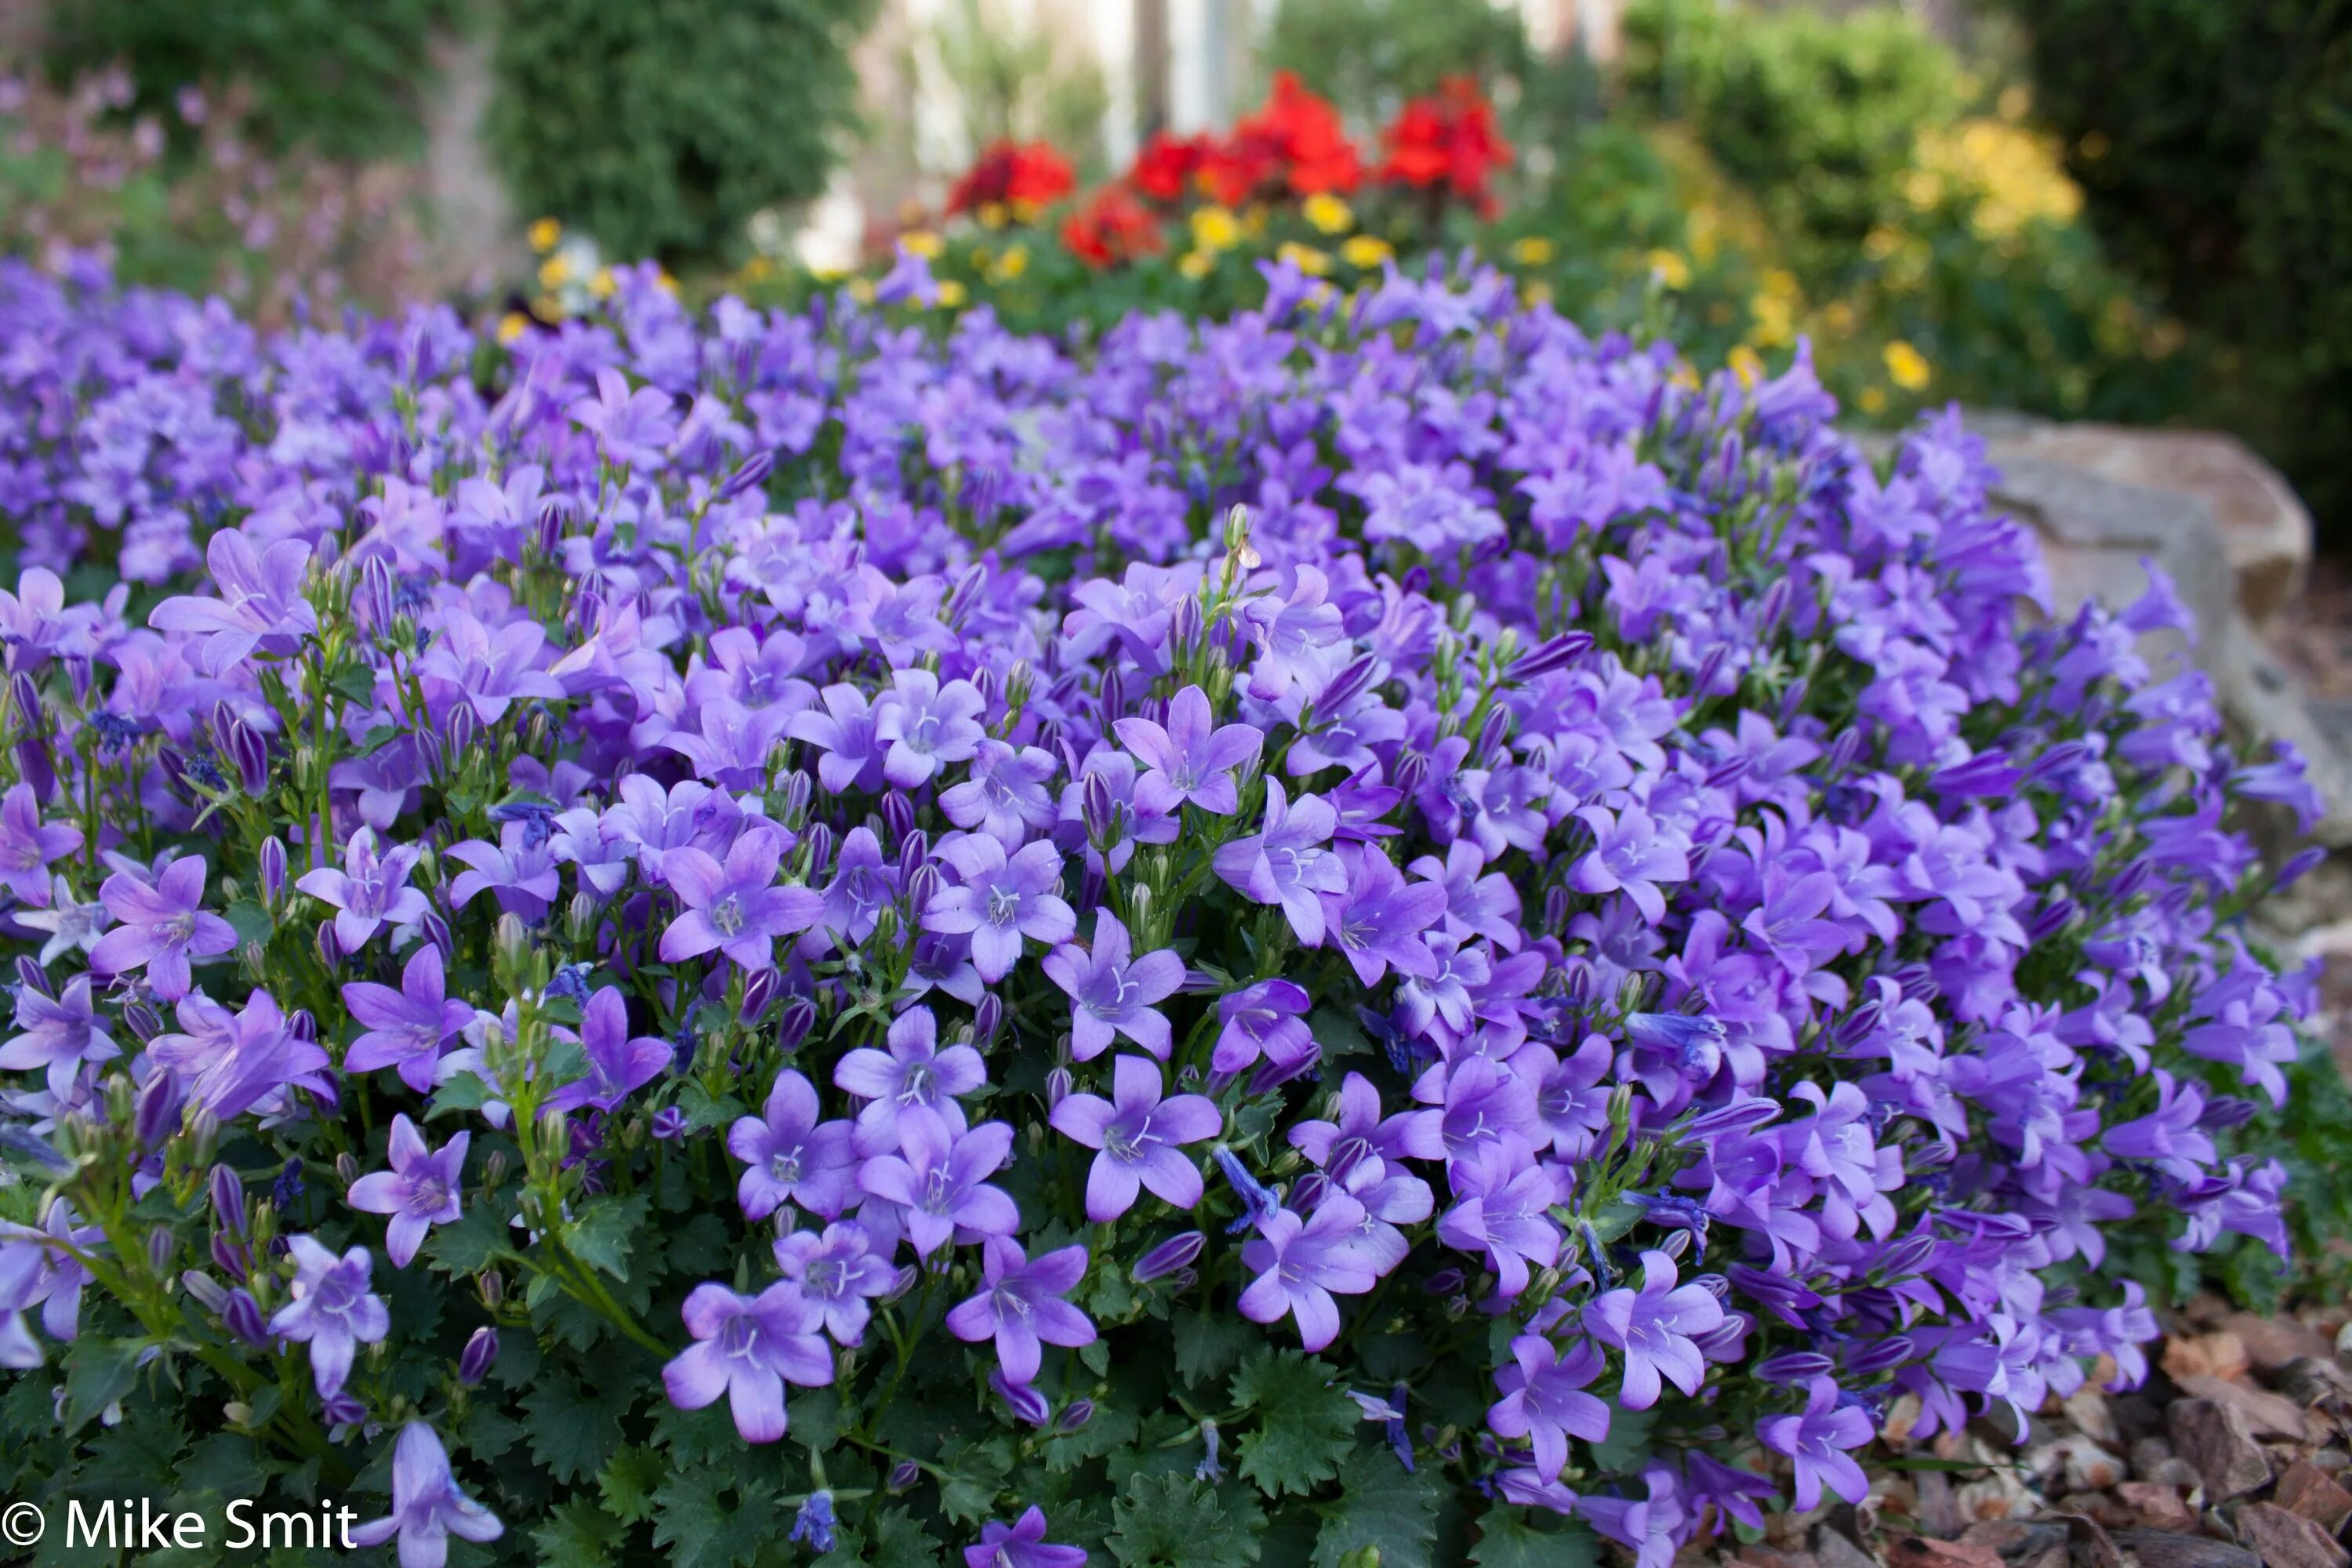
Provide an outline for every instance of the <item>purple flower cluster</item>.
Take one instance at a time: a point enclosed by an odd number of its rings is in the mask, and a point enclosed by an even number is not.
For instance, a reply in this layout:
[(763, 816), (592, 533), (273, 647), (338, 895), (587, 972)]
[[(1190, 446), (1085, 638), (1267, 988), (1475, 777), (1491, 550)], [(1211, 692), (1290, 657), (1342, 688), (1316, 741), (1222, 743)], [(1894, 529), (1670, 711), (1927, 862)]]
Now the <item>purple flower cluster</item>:
[[(2233, 1231), (2283, 1247), (2277, 1163), (2232, 1141), (2251, 1099), (2278, 1103), (2311, 981), (2270, 971), (2232, 921), (2265, 879), (2224, 814), (2234, 792), (2310, 806), (2294, 759), (2242, 766), (2199, 674), (2150, 669), (2136, 634), (2185, 618), (2162, 579), (2133, 607), (2028, 624), (2050, 591), (2030, 533), (1988, 508), (1982, 452), (1953, 416), (1927, 422), (1878, 467), (1838, 434), (1807, 363), (1753, 387), (1521, 306), (1491, 273), (1399, 273), (1345, 302), (1285, 268), (1261, 310), (1198, 328), (1138, 315), (1084, 350), (1008, 335), (978, 311), (940, 337), (842, 297), (766, 316), (728, 300), (698, 322), (644, 271), (624, 272), (609, 319), (529, 336), (488, 384), (448, 311), (271, 340), (219, 331), (194, 304), (2, 269), (0, 468), (28, 567), (1, 611), (14, 707), (0, 860), (22, 963), (6, 1115), (37, 1136), (141, 1106), (144, 1190), (172, 1138), (377, 1141), (331, 1232), (381, 1242), (398, 1269), (481, 1203), (490, 1140), (526, 1174), (511, 1241), (589, 1308), (664, 1350), (672, 1402), (727, 1405), (748, 1442), (787, 1434), (787, 1391), (877, 1376), (876, 1342), (972, 1347), (975, 1384), (1039, 1426), (1085, 1385), (1082, 1353), (1185, 1302), (1324, 1352), (1404, 1298), (1493, 1321), (1487, 1436), (1443, 1460), (1490, 1497), (1570, 1512), (1656, 1560), (1762, 1492), (1856, 1497), (1874, 1412), (1910, 1395), (1919, 1435), (2137, 1361), (2154, 1321), (2114, 1266), (2124, 1236), (2198, 1250)], [(370, 1248), (296, 1237), (280, 1279), (224, 1220), (220, 1321), (256, 1345), (304, 1344), (325, 1409), (383, 1397), (354, 1352), (387, 1331)], [(646, 1321), (602, 1283), (578, 1205), (719, 1170), (738, 1264)], [(64, 1201), (0, 1237), (0, 1347), (20, 1361), (74, 1329), (81, 1234)], [(1561, 1482), (1620, 1413), (1664, 1405), (1738, 1414), (1714, 1454), (1662, 1446), (1637, 1475), (1645, 1500)], [(399, 1438), (393, 1521), (404, 1542), (498, 1530), (457, 1489), (430, 1426)], [(1063, 1562), (1015, 1489), (974, 1554)], [(56, 573), (95, 562), (160, 595), (66, 605)], [(1408, 1463), (1411, 1392), (1374, 1394)], [(482, 1119), (428, 1143), (428, 1116)]]

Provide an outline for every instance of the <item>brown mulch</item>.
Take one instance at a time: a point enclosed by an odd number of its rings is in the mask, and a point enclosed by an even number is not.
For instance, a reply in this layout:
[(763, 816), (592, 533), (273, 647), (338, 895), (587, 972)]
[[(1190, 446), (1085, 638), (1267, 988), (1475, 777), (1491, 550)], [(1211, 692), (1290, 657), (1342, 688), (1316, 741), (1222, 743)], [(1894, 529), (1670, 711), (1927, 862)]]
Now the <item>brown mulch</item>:
[(2063, 1401), (2053, 1394), (2020, 1440), (1993, 1419), (1921, 1441), (1908, 1436), (1918, 1407), (1907, 1397), (1888, 1411), (1881, 1438), (1902, 1469), (1879, 1461), (1870, 1499), (1860, 1508), (1834, 1505), (1802, 1515), (1769, 1516), (1763, 1542), (1689, 1548), (1680, 1568), (2348, 1568), (2352, 1498), (2352, 1306), (2314, 1309), (2268, 1319), (2231, 1310), (2217, 1298), (2201, 1297), (2164, 1322), (2168, 1331), (2146, 1387), (2109, 1395), (2094, 1381)]

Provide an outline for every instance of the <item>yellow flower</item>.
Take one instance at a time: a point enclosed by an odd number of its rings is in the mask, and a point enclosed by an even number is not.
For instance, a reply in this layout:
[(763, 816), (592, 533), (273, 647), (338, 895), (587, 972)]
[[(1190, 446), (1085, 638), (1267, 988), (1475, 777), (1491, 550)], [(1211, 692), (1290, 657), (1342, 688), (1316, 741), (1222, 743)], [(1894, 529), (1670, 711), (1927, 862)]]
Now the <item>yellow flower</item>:
[(1549, 304), (1553, 300), (1553, 290), (1549, 281), (1537, 280), (1524, 284), (1519, 292), (1523, 307), (1534, 308)]
[(938, 258), (943, 250), (943, 242), (938, 235), (927, 230), (917, 229), (908, 231), (901, 235), (898, 242), (907, 251), (928, 260)]
[(1508, 252), (1510, 258), (1519, 265), (1528, 267), (1540, 267), (1548, 265), (1556, 258), (1556, 247), (1550, 239), (1538, 236), (1526, 236), (1513, 242)]
[(665, 268), (657, 271), (656, 281), (656, 287), (666, 293), (674, 296), (677, 293), (678, 285), (674, 276)]
[(1793, 273), (1784, 268), (1767, 268), (1762, 273), (1759, 281), (1762, 294), (1776, 300), (1791, 303), (1801, 299), (1801, 290), (1798, 280)]
[(1857, 403), (1864, 412), (1874, 415), (1884, 412), (1889, 400), (1884, 388), (1874, 385), (1865, 388), (1858, 395)]
[(1310, 225), (1324, 235), (1336, 235), (1345, 232), (1353, 226), (1354, 216), (1350, 207), (1344, 200), (1328, 192), (1318, 192), (1308, 196), (1302, 205), (1302, 212)]
[(552, 250), (562, 238), (562, 229), (561, 224), (551, 217), (543, 217), (530, 224), (528, 232), (529, 242), (535, 252), (544, 254)]
[(1748, 336), (1750, 342), (1759, 347), (1771, 348), (1783, 347), (1793, 343), (1795, 337), (1794, 317), (1790, 302), (1769, 292), (1758, 292), (1750, 300), (1751, 323)]
[(2002, 90), (1997, 100), (1997, 111), (2004, 121), (2021, 121), (2030, 111), (2032, 104), (2032, 91), (2021, 84), (2013, 84)]
[(1004, 204), (994, 202), (982, 203), (978, 211), (979, 221), (984, 228), (992, 229), (1003, 227), (1007, 223), (1009, 215)]
[(1214, 267), (1214, 258), (1211, 253), (1196, 249), (1186, 252), (1178, 261), (1178, 269), (1184, 278), (1196, 281), (1208, 276)]
[(604, 299), (611, 297), (616, 290), (616, 280), (609, 268), (600, 268), (589, 281), (589, 290), (595, 298)]
[(1697, 390), (1701, 384), (1696, 370), (1686, 362), (1677, 361), (1668, 375), (1669, 384), (1685, 390)]
[(1865, 237), (1863, 246), (1864, 256), (1874, 261), (1883, 261), (1894, 255), (1903, 243), (1900, 232), (1883, 226), (1873, 227)]
[(1017, 243), (1008, 247), (993, 266), (991, 275), (995, 281), (1003, 282), (1016, 279), (1024, 274), (1030, 256), (1024, 245)]
[(1196, 209), (1191, 216), (1190, 222), (1194, 246), (1198, 250), (1212, 253), (1231, 247), (1239, 242), (1242, 233), (1239, 222), (1228, 208), (1213, 205)]
[(1897, 339), (1885, 344), (1883, 356), (1888, 377), (1895, 385), (1906, 391), (1916, 392), (1926, 388), (1931, 377), (1932, 367), (1925, 356), (1907, 341)]
[(1330, 257), (1320, 249), (1295, 242), (1286, 242), (1276, 249), (1277, 259), (1293, 264), (1301, 271), (1310, 276), (1319, 277), (1329, 271)]
[(500, 344), (510, 345), (523, 336), (530, 325), (530, 318), (520, 311), (509, 311), (501, 318), (497, 328), (497, 340)]
[(1734, 346), (1727, 357), (1727, 364), (1744, 388), (1753, 389), (1765, 376), (1765, 366), (1759, 355), (1745, 343)]
[(1369, 269), (1380, 267), (1393, 255), (1392, 247), (1385, 240), (1370, 235), (1356, 235), (1344, 241), (1339, 248), (1342, 258), (1352, 266), (1360, 269)]
[(538, 277), (542, 288), (552, 290), (559, 288), (572, 279), (572, 264), (569, 258), (561, 254), (550, 255), (541, 265), (538, 270)]
[(965, 285), (958, 279), (950, 279), (939, 280), (937, 304), (943, 309), (951, 309), (960, 307), (965, 303), (968, 296)]
[(1689, 287), (1692, 276), (1688, 262), (1677, 252), (1670, 249), (1660, 248), (1650, 251), (1646, 258), (1650, 272), (1667, 289), (1679, 290)]
[(773, 273), (774, 266), (771, 258), (765, 256), (754, 256), (746, 262), (742, 269), (742, 276), (747, 281), (755, 282), (764, 280)]
[(860, 277), (851, 279), (846, 289), (854, 301), (863, 305), (872, 305), (876, 296), (876, 288), (873, 279)]
[(534, 299), (531, 304), (531, 312), (539, 321), (551, 322), (562, 320), (565, 314), (562, 300), (551, 293), (543, 293)]
[(1823, 311), (1822, 320), (1832, 332), (1839, 336), (1850, 335), (1858, 326), (1858, 311), (1851, 301), (1841, 300), (1832, 302)]

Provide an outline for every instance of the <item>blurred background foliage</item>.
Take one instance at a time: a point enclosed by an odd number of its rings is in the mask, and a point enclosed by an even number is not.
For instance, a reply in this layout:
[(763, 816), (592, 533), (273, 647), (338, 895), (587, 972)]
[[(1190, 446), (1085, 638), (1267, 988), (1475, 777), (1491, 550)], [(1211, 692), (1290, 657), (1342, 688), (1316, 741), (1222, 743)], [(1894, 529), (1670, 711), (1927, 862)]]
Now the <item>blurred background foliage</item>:
[[(513, 209), (512, 277), (457, 300), (467, 310), (554, 315), (593, 295), (604, 261), (656, 257), (691, 291), (791, 295), (861, 267), (877, 278), (900, 228), (936, 251), (950, 310), (984, 302), (1023, 325), (1096, 331), (1134, 307), (1214, 312), (1257, 296), (1257, 262), (1288, 253), (1346, 288), (1430, 247), (1473, 246), (1595, 328), (1671, 333), (1696, 357), (1730, 354), (1768, 372), (1806, 341), (1854, 417), (1889, 422), (1952, 398), (2063, 416), (2225, 425), (2284, 464), (2336, 537), (2352, 536), (2352, 485), (2335, 456), (2352, 420), (2352, 0), (1968, 0), (1939, 36), (1896, 6), (1631, 0), (1611, 62), (1535, 42), (1517, 7), (1484, 0), (1282, 0), (1264, 12), (1234, 109), (1286, 70), (1336, 105), (1369, 163), (1403, 107), (1465, 77), (1490, 100), (1514, 156), (1494, 177), (1495, 216), (1372, 194), (1311, 216), (1297, 202), (1160, 212), (1161, 244), (1118, 267), (1091, 265), (1062, 243), (1066, 221), (1116, 175), (1153, 104), (1117, 83), (1055, 12), (1021, 0), (950, 0), (913, 12), (883, 0), (504, 0), (477, 7), (448, 0), (49, 0), (36, 27), (0, 28), (19, 57), (0, 114), (0, 246), (43, 258), (103, 246), (127, 279), (216, 289), (265, 312), (327, 300), (451, 296), (425, 203), (426, 127), (451, 40), (468, 40), (488, 62), (480, 144)], [(1047, 142), (1076, 174), (1077, 193), (1024, 226), (938, 216), (950, 168), (922, 136), (971, 155), (998, 143)], [(816, 262), (805, 221), (849, 172), (868, 182), (885, 147), (918, 180), (872, 198)], [(887, 58), (916, 100), (952, 101), (946, 132), (860, 107), (861, 75)]]

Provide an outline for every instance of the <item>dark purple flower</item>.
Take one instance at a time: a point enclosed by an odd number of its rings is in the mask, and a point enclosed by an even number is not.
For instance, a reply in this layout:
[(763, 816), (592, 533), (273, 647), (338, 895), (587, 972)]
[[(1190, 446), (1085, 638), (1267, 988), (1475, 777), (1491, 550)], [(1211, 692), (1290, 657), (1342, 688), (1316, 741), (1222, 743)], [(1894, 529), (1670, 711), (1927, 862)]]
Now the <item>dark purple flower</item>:
[(1055, 948), (1043, 961), (1044, 971), (1072, 1000), (1072, 1054), (1081, 1062), (1100, 1055), (1121, 1034), (1164, 1062), (1172, 1044), (1170, 1024), (1155, 1005), (1178, 991), (1183, 982), (1183, 963), (1171, 950), (1160, 950), (1132, 960), (1129, 932), (1108, 909), (1097, 909), (1091, 951), (1072, 943)]
[(397, 1268), (409, 1264), (433, 1225), (457, 1223), (462, 1215), (460, 1177), (471, 1134), (458, 1131), (438, 1152), (430, 1148), (406, 1114), (397, 1114), (391, 1126), (388, 1154), (393, 1169), (362, 1175), (347, 1192), (346, 1200), (354, 1209), (392, 1215), (387, 1235), (387, 1255)]
[(1051, 1125), (1082, 1145), (1097, 1150), (1087, 1188), (1087, 1215), (1095, 1223), (1107, 1223), (1125, 1214), (1144, 1186), (1177, 1209), (1190, 1209), (1200, 1202), (1204, 1188), (1197, 1163), (1179, 1152), (1181, 1145), (1213, 1138), (1223, 1130), (1223, 1119), (1214, 1103), (1203, 1096), (1184, 1093), (1163, 1100), (1163, 1068), (1148, 1058), (1122, 1055), (1115, 1059), (1113, 1100), (1086, 1093), (1072, 1093), (1051, 1110)]
[(818, 1329), (823, 1316), (792, 1281), (777, 1281), (754, 1297), (739, 1294), (713, 1282), (698, 1285), (682, 1306), (681, 1318), (696, 1342), (664, 1366), (663, 1378), (669, 1401), (681, 1409), (700, 1409), (727, 1395), (737, 1431), (747, 1443), (772, 1442), (786, 1435), (788, 1418), (783, 1390), (785, 1383), (819, 1388), (834, 1382), (834, 1361)]
[(110, 976), (145, 966), (149, 984), (160, 999), (175, 1002), (192, 989), (191, 960), (218, 956), (235, 949), (237, 936), (226, 921), (201, 910), (207, 868), (203, 858), (192, 856), (173, 861), (151, 881), (131, 870), (116, 871), (101, 886), (100, 898), (119, 927), (100, 937), (89, 953), (90, 969), (97, 973)]
[(1097, 1336), (1093, 1323), (1080, 1309), (1060, 1299), (1076, 1288), (1087, 1269), (1087, 1253), (1083, 1246), (1069, 1246), (1029, 1260), (1019, 1244), (1005, 1236), (990, 1236), (984, 1245), (984, 1289), (948, 1311), (945, 1321), (952, 1332), (968, 1342), (994, 1338), (1000, 1367), (1007, 1379), (1024, 1385), (1035, 1378), (1041, 1366), (1041, 1342), (1075, 1348), (1094, 1342)]

